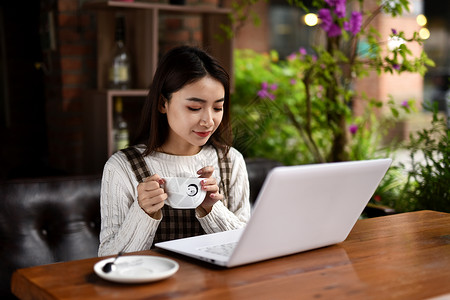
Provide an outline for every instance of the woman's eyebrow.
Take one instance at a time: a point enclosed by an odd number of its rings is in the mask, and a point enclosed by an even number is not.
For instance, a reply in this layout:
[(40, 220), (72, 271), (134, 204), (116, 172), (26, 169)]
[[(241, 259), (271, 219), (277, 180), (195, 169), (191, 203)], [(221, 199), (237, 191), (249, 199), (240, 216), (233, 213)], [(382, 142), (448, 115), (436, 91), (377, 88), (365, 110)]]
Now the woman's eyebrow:
[[(190, 101), (204, 103), (208, 101), (205, 100), (200, 98), (194, 97), (189, 97), (191, 98), (187, 98), (186, 100)], [(224, 98), (220, 98), (222, 99), (219, 99), (213, 102), (216, 102), (214, 103), (224, 102)]]

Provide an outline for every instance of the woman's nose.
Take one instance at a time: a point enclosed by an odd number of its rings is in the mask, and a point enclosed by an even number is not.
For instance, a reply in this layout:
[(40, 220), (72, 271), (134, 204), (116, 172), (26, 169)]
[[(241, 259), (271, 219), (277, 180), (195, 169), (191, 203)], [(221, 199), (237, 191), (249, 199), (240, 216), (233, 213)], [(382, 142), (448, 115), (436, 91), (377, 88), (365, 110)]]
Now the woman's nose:
[(205, 126), (206, 127), (214, 125), (213, 119), (212, 117), (212, 113), (208, 111), (204, 111), (206, 112), (202, 114), (202, 117), (200, 123), (201, 126)]

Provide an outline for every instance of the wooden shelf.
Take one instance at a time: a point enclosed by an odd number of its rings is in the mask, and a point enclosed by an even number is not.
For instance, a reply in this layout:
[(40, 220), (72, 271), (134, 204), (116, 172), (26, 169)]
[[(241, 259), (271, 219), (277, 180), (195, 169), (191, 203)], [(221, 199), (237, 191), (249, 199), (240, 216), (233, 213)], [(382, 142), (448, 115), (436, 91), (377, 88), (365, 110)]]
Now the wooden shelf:
[(88, 9), (99, 9), (103, 10), (108, 9), (116, 9), (120, 8), (125, 9), (155, 9), (166, 12), (173, 12), (199, 14), (227, 14), (231, 13), (231, 9), (227, 8), (221, 8), (209, 6), (197, 5), (199, 6), (185, 5), (174, 5), (158, 3), (144, 2), (138, 2), (140, 1), (133, 2), (113, 1), (95, 0), (91, 0), (93, 1), (88, 1), (83, 4), (83, 8)]
[(115, 152), (114, 145), (113, 129), (114, 119), (114, 99), (121, 96), (123, 100), (123, 115), (128, 124), (131, 137), (136, 131), (141, 115), (142, 108), (149, 90), (140, 89), (142, 90), (89, 90), (84, 93), (83, 98), (83, 102), (84, 118), (83, 122), (84, 130), (84, 145), (85, 171), (89, 173), (97, 173), (101, 171), (106, 161)]
[(97, 89), (104, 89), (108, 87), (106, 82), (108, 65), (111, 57), (114, 43), (115, 14), (119, 12), (125, 17), (126, 27), (126, 44), (132, 60), (132, 74), (133, 88), (142, 89), (148, 88), (157, 66), (160, 54), (159, 49), (160, 34), (159, 29), (159, 20), (162, 16), (175, 13), (180, 15), (195, 14), (201, 17), (202, 38), (200, 46), (204, 48), (220, 61), (229, 74), (233, 74), (233, 39), (225, 39), (219, 40), (217, 36), (225, 37), (225, 33), (221, 28), (221, 23), (231, 26), (231, 22), (227, 15), (232, 11), (227, 8), (219, 8), (208, 6), (188, 6), (141, 2), (101, 1), (90, 1), (84, 3), (83, 8), (95, 10), (97, 17)]

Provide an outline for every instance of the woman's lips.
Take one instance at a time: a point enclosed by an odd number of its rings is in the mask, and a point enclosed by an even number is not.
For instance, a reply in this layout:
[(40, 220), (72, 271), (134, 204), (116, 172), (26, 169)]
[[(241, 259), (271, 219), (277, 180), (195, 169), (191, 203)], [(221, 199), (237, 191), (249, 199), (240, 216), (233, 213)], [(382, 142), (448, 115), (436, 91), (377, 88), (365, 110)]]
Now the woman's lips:
[(211, 131), (204, 132), (200, 132), (194, 131), (194, 133), (201, 137), (204, 137), (202, 138), (209, 136), (211, 132)]

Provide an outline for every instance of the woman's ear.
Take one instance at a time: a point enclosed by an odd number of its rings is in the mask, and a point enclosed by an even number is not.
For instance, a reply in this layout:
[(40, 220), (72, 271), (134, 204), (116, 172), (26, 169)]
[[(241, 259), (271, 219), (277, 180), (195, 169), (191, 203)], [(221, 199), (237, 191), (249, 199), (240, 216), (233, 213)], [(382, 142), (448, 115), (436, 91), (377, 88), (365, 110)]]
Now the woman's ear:
[(167, 99), (165, 97), (161, 96), (159, 108), (159, 112), (163, 114), (167, 113), (166, 112), (166, 106), (168, 103)]

